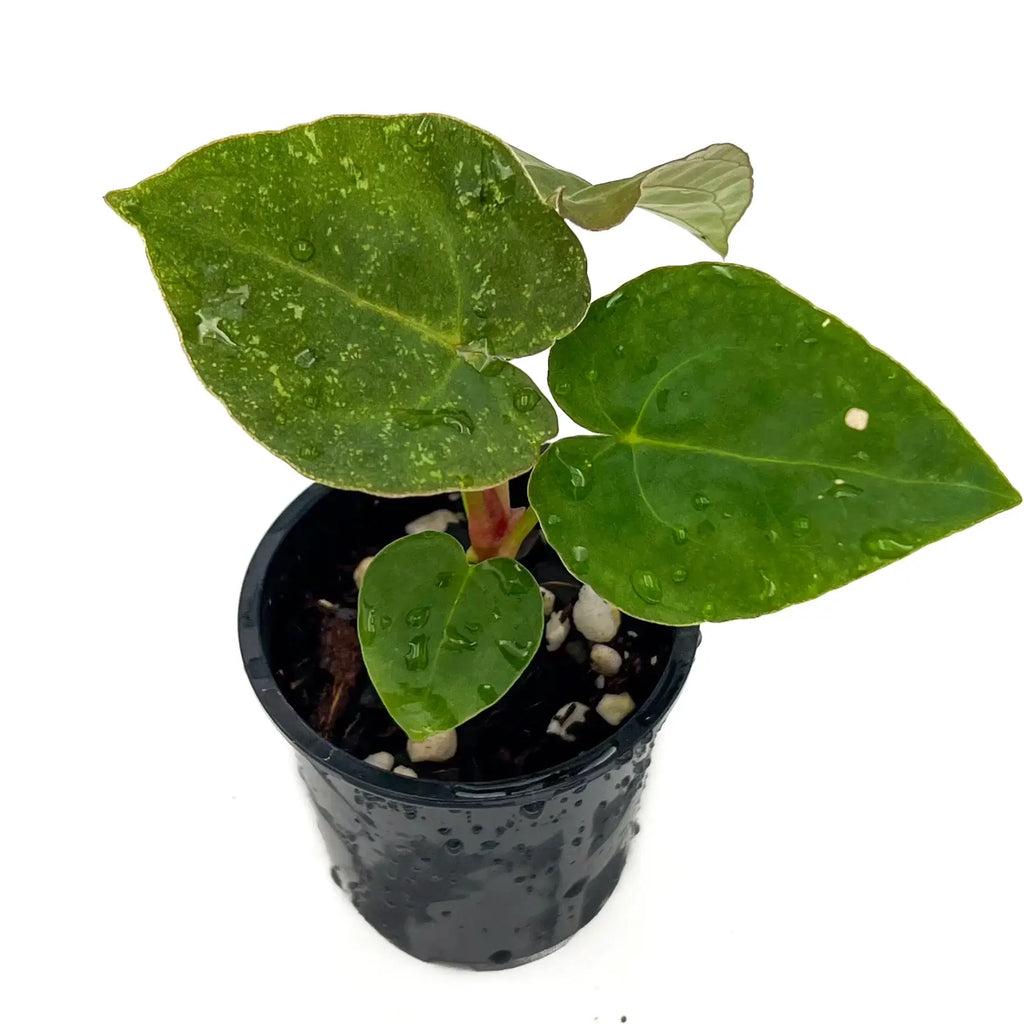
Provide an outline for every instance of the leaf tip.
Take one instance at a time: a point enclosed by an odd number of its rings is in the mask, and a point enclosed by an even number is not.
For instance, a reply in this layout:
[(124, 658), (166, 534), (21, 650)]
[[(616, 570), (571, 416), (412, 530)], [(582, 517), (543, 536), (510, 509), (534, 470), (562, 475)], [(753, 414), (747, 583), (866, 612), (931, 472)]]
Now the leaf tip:
[(137, 204), (134, 189), (127, 189), (113, 190), (105, 194), (104, 200), (111, 209), (128, 222), (135, 224), (132, 214)]

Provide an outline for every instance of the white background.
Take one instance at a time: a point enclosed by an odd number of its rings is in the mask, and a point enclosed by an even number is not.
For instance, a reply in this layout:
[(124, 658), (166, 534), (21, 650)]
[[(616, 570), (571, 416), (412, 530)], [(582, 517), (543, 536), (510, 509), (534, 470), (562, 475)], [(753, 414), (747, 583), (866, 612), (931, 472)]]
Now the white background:
[[(419, 964), (390, 947), (359, 919), (333, 884), (288, 750), (252, 696), (236, 651), (235, 594), (254, 545), (304, 481), (248, 438), (193, 378), (145, 261), (141, 239), (100, 200), (212, 139), (337, 113), (438, 111), (459, 116), (592, 181), (621, 176), (722, 140), (748, 149), (757, 174), (754, 204), (734, 234), (730, 259), (764, 269), (853, 325), (923, 378), (958, 414), (1018, 487), (1023, 487), (1020, 300), (1022, 223), (1019, 59), (1009, 3), (599, 4), (179, 3), (20, 4), (5, 20), (3, 403), (4, 473), (2, 792), (0, 1017), (12, 1022), (314, 1021), (533, 1022), (537, 1024), (823, 1022), (1020, 1022), (1024, 1017), (1024, 766), (1021, 650), (1024, 514), (1018, 508), (815, 602), (757, 621), (709, 627), (689, 684), (661, 735), (634, 854), (618, 892), (596, 921), (553, 958), (511, 972), (477, 975)], [(652, 266), (712, 258), (688, 233), (639, 213), (612, 233), (585, 236), (596, 296)]]

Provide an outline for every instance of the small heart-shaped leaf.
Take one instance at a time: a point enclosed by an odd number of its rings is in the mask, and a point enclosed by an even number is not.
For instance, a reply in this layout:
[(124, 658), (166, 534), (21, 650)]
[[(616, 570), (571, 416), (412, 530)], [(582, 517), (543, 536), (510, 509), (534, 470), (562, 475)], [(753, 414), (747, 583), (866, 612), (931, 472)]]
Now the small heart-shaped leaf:
[(658, 166), (629, 178), (593, 185), (575, 175), (555, 168), (522, 151), (515, 151), (543, 199), (569, 220), (588, 230), (604, 230), (617, 225), (636, 207), (646, 209), (681, 225), (722, 256), (727, 255), (729, 234), (749, 205), (752, 197), (752, 170), (747, 153), (732, 144), (716, 144), (682, 158)]
[(580, 322), (590, 296), (584, 254), (571, 229), (542, 200), (511, 150), (496, 138), (462, 122), (435, 114), (391, 117), (334, 117), (281, 131), (234, 137), (198, 149), (161, 174), (106, 197), (111, 206), (145, 235), (149, 258), (196, 372), (247, 431), (305, 475), (330, 485), (387, 494), (429, 493), (498, 484), (532, 465), (541, 443), (557, 431), (555, 412), (526, 375), (506, 360), (540, 351)]
[(500, 699), (522, 673), (538, 649), (543, 625), (543, 604), (538, 583), (520, 563), (510, 558), (494, 558), (470, 567), (461, 544), (448, 534), (425, 532), (397, 540), (377, 554), (367, 570), (359, 596), (358, 630), (364, 659), (371, 680), (392, 717), (414, 741), (460, 725)]
[(548, 539), (576, 575), (617, 606), (639, 618), (676, 625), (754, 616), (817, 596), (1020, 502), (1020, 496), (954, 416), (925, 386), (845, 324), (756, 270), (733, 265), (700, 264), (652, 270), (594, 304), (580, 328), (553, 348), (548, 382), (561, 407), (578, 423), (600, 435), (559, 440), (547, 450), (531, 477), (528, 493)]

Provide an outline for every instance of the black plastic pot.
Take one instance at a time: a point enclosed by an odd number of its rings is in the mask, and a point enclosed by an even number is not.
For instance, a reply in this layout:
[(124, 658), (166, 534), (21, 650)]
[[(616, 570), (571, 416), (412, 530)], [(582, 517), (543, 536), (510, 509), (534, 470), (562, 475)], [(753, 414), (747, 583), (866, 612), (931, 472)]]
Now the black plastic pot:
[(419, 959), (482, 969), (513, 966), (531, 961), (559, 947), (596, 915), (615, 887), (626, 860), (655, 733), (686, 680), (700, 636), (697, 626), (677, 630), (662, 675), (650, 697), (608, 740), (549, 771), (496, 783), (453, 784), (408, 778), (379, 771), (320, 738), (288, 703), (271, 670), (271, 639), (295, 558), (316, 539), (303, 536), (328, 501), (332, 528), (387, 531), (437, 505), (438, 499), (381, 499), (314, 485), (301, 494), (278, 518), (259, 545), (244, 580), (239, 611), (240, 644), (248, 676), (267, 713), (293, 745), (331, 857), (331, 875), (371, 925), (395, 945)]

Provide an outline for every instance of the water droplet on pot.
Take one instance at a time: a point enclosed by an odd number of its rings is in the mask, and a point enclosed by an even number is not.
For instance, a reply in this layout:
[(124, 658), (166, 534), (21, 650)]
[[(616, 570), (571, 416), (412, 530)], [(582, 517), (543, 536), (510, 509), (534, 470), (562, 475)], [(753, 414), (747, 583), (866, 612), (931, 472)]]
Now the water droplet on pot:
[(292, 241), (289, 248), (289, 252), (292, 258), (300, 262), (306, 262), (313, 258), (316, 249), (310, 240), (303, 238), (299, 238)]
[(537, 801), (523, 805), (520, 810), (522, 815), (529, 819), (536, 819), (541, 815), (546, 805), (544, 801)]
[(632, 573), (630, 579), (633, 590), (644, 602), (651, 604), (657, 604), (661, 602), (663, 596), (661, 580), (651, 569), (638, 569)]
[(405, 657), (405, 663), (408, 670), (413, 671), (421, 670), (427, 667), (429, 661), (428, 640), (426, 634), (418, 634), (409, 641), (409, 647)]
[(861, 539), (861, 547), (864, 552), (875, 557), (888, 560), (898, 558), (915, 550), (916, 544), (912, 538), (896, 530), (881, 528), (869, 532)]
[(803, 535), (809, 532), (811, 528), (811, 522), (809, 518), (805, 516), (795, 517), (791, 524), (791, 528), (794, 535), (799, 536)]
[(685, 543), (687, 539), (687, 533), (685, 528), (681, 526), (673, 528), (673, 539), (676, 544), (681, 545)]
[(699, 511), (702, 511), (708, 507), (711, 503), (710, 499), (705, 494), (699, 493), (693, 497), (692, 502), (694, 508)]
[(513, 404), (516, 410), (522, 412), (528, 412), (534, 409), (539, 402), (541, 397), (539, 392), (533, 388), (523, 388), (516, 393), (513, 400)]
[(303, 368), (308, 368), (314, 365), (316, 361), (316, 354), (308, 348), (304, 348), (294, 356), (294, 362), (299, 366)]
[(457, 854), (461, 853), (464, 847), (463, 841), (456, 838), (452, 838), (447, 840), (444, 845), (447, 852), (451, 854)]
[(510, 962), (513, 954), (510, 950), (504, 949), (496, 951), (489, 956), (489, 960), (496, 965), (503, 965)]
[(588, 880), (587, 877), (579, 880), (567, 889), (563, 895), (563, 898), (567, 899), (571, 899), (579, 895), (585, 887)]
[(498, 694), (494, 687), (488, 684), (483, 684), (478, 687), (477, 694), (480, 701), (488, 705), (494, 703), (498, 698)]
[(531, 656), (530, 645), (525, 642), (514, 640), (505, 639), (497, 641), (498, 649), (508, 663), (517, 669), (523, 669), (528, 663)]
[(445, 589), (451, 584), (454, 574), (451, 572), (439, 572), (435, 579), (437, 589)]
[(339, 867), (333, 866), (330, 872), (332, 880), (340, 889), (345, 890), (345, 883)]
[(406, 614), (405, 619), (406, 624), (413, 628), (419, 628), (426, 624), (430, 616), (430, 608), (426, 606), (422, 606), (411, 610)]

